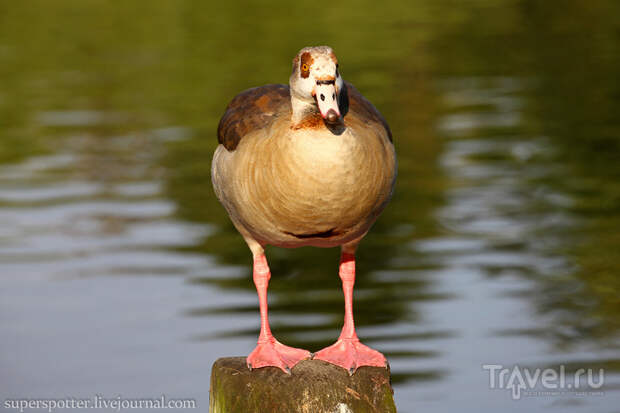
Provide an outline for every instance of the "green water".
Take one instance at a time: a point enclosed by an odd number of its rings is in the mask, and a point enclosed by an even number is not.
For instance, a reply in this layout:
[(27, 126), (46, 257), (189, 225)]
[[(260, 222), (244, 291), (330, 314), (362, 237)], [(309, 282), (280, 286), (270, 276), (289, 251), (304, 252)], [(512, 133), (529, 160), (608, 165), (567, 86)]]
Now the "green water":
[[(0, 345), (0, 397), (116, 396), (191, 397), (206, 407), (210, 364), (218, 357), (245, 354), (253, 347), (258, 330), (257, 304), (250, 275), (251, 254), (212, 193), (209, 173), (217, 123), (228, 101), (244, 88), (287, 81), (292, 58), (302, 46), (328, 44), (337, 52), (342, 75), (379, 108), (391, 126), (400, 163), (395, 197), (359, 249), (354, 313), (362, 340), (385, 353), (390, 361), (399, 411), (580, 410), (612, 413), (620, 401), (620, 133), (620, 4), (613, 1), (450, 1), (295, 3), (280, 2), (214, 3), (191, 1), (63, 1), (0, 2), (0, 326), (5, 337)], [(337, 269), (339, 251), (307, 248), (295, 250), (267, 249), (273, 277), (270, 287), (272, 329), (281, 342), (315, 351), (335, 341), (341, 326), (343, 305)], [(605, 368), (604, 396), (567, 394), (511, 400), (508, 390), (489, 389), (488, 376), (481, 366), (490, 363), (530, 367)]]

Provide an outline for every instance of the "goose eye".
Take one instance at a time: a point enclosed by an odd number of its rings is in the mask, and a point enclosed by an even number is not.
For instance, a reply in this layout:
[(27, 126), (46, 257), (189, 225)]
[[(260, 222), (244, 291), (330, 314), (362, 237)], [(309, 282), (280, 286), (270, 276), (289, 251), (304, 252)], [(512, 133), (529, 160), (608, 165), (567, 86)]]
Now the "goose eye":
[(301, 63), (300, 68), (301, 73), (300, 74), (301, 78), (307, 78), (309, 77), (309, 73), (310, 67), (313, 63), (313, 59), (310, 53), (308, 52), (304, 52), (300, 57)]

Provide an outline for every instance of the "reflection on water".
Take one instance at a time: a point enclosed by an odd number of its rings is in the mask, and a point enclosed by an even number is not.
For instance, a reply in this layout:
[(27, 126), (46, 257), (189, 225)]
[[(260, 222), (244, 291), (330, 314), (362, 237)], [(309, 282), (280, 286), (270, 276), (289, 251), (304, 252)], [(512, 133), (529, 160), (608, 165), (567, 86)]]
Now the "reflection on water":
[[(330, 13), (320, 14), (317, 27), (339, 27), (332, 33), (293, 24), (310, 10), (264, 12), (259, 5), (249, 7), (253, 18), (239, 22), (240, 10), (183, 2), (154, 1), (149, 12), (127, 5), (88, 5), (67, 0), (50, 5), (0, 7), (0, 26), (0, 180), (0, 323), (4, 338), (0, 344), (0, 383), (6, 397), (116, 396), (189, 397), (206, 407), (210, 364), (218, 357), (249, 353), (258, 333), (257, 303), (250, 275), (250, 253), (211, 192), (209, 171), (217, 121), (228, 99), (243, 88), (287, 79), (290, 58), (303, 44), (331, 43), (339, 54), (343, 75), (375, 102), (391, 123), (399, 156), (399, 177), (395, 197), (360, 248), (355, 296), (356, 321), (361, 339), (389, 356), (399, 411), (547, 410), (609, 412), (620, 400), (620, 293), (620, 274), (616, 264), (620, 242), (620, 136), (618, 88), (618, 5), (607, 0), (590, 5), (569, 1), (560, 12), (547, 3), (526, 1), (472, 2), (467, 8), (417, 2), (383, 7), (381, 14), (339, 2)], [(273, 276), (270, 288), (272, 329), (282, 342), (314, 351), (335, 341), (341, 327), (343, 308), (336, 249), (267, 249)], [(534, 367), (605, 368), (604, 397), (533, 397), (512, 402), (507, 391), (490, 390), (483, 363)], [(107, 23), (90, 30), (102, 15)], [(20, 24), (30, 22), (27, 35)], [(298, 36), (282, 36), (283, 29)]]

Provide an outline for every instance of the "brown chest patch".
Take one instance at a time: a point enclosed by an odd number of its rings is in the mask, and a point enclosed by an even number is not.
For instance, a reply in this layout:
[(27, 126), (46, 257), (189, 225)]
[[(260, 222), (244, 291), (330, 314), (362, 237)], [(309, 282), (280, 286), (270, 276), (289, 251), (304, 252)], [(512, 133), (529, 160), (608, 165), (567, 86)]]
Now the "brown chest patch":
[(301, 121), (296, 124), (291, 126), (291, 129), (296, 130), (308, 128), (309, 129), (315, 129), (320, 128), (325, 126), (323, 119), (319, 113), (311, 113), (304, 117)]

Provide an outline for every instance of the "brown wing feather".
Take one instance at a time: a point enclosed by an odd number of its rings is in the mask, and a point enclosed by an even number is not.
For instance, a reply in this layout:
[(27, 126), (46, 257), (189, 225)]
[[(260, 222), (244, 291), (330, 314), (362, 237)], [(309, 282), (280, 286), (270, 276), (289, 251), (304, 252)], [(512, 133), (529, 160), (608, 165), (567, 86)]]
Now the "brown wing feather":
[(343, 91), (345, 92), (341, 97), (340, 109), (343, 116), (348, 113), (348, 116), (354, 116), (363, 120), (365, 123), (369, 123), (373, 122), (382, 125), (386, 130), (390, 143), (392, 140), (392, 134), (388, 124), (379, 111), (349, 82), (344, 82), (345, 86)]
[[(286, 111), (290, 112), (290, 91), (288, 86), (280, 84), (272, 84), (246, 90), (237, 95), (228, 105), (225, 112), (218, 125), (218, 142), (224, 146), (228, 151), (234, 151), (243, 137), (254, 130), (269, 127), (279, 114)], [(366, 99), (359, 92), (352, 84), (346, 82), (341, 96), (340, 107), (341, 114), (355, 117), (361, 119), (366, 123), (377, 123), (384, 127), (390, 141), (392, 141), (392, 133), (386, 121), (377, 109)]]
[(218, 125), (218, 142), (224, 146), (228, 151), (234, 151), (241, 140), (244, 136), (254, 130), (268, 127), (274, 121), (278, 114), (290, 109), (290, 92), (288, 86), (280, 84), (272, 84), (246, 90), (237, 95), (228, 105), (225, 112)]

